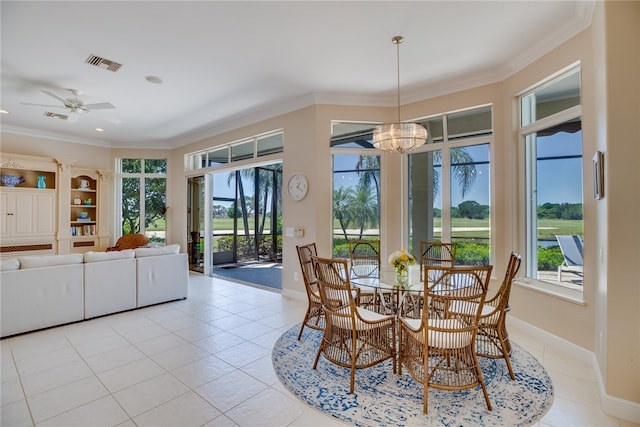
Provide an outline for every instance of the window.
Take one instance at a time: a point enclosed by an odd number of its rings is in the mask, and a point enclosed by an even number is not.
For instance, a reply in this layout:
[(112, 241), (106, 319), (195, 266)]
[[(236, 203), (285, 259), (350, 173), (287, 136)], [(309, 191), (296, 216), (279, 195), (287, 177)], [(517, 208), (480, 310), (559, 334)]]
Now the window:
[(188, 170), (193, 170), (220, 167), (224, 167), (230, 163), (282, 153), (283, 149), (284, 137), (283, 132), (278, 132), (265, 134), (211, 148), (207, 150), (186, 155), (186, 162)]
[(491, 243), (490, 190), (490, 145), (492, 141), (492, 108), (487, 106), (430, 118), (421, 122), (428, 129), (428, 141), (422, 148), (408, 155), (409, 233), (410, 250), (415, 256), (419, 256), (420, 241), (441, 241), (457, 243), (456, 264), (477, 265), (490, 263)]
[(120, 159), (118, 170), (119, 189), (120, 195), (120, 234), (141, 233), (146, 235), (151, 244), (166, 244), (166, 217), (166, 159)]
[(556, 236), (563, 235), (577, 236), (581, 242), (583, 235), (583, 156), (582, 147), (580, 74), (579, 69), (575, 69), (523, 95), (520, 99), (521, 122), (520, 131), (525, 154), (526, 230), (526, 277), (582, 290), (582, 275), (574, 271), (560, 274), (564, 258)]
[(375, 125), (370, 124), (337, 122), (332, 124), (333, 172), (333, 257), (348, 257), (348, 240), (379, 239), (380, 209), (380, 157), (376, 152), (371, 143), (373, 129)]

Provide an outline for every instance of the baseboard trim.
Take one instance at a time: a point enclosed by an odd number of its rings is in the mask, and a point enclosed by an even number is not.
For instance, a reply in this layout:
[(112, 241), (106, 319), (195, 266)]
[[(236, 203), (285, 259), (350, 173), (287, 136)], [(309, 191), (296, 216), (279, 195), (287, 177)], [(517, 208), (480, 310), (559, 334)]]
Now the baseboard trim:
[(545, 343), (560, 349), (568, 353), (571, 357), (584, 363), (588, 363), (592, 366), (602, 404), (603, 412), (608, 415), (623, 419), (640, 425), (640, 404), (608, 395), (605, 388), (602, 375), (594, 353), (587, 350), (537, 327), (510, 315), (509, 322), (515, 328), (519, 329), (537, 339)]

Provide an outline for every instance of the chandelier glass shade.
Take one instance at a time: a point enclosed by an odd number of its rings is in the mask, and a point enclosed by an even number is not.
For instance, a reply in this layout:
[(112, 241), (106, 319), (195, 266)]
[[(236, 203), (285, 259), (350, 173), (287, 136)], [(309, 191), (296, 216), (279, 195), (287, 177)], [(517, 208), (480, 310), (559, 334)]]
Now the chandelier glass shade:
[(377, 148), (386, 151), (401, 154), (412, 150), (424, 144), (427, 137), (427, 129), (420, 125), (415, 123), (399, 123), (382, 124), (375, 128), (373, 135), (373, 145)]
[(428, 135), (425, 127), (416, 123), (400, 122), (400, 89), (399, 44), (405, 40), (402, 36), (394, 36), (392, 42), (397, 46), (397, 115), (398, 121), (395, 123), (389, 123), (377, 126), (374, 130), (373, 135), (373, 147), (386, 151), (401, 154), (411, 151), (425, 143)]

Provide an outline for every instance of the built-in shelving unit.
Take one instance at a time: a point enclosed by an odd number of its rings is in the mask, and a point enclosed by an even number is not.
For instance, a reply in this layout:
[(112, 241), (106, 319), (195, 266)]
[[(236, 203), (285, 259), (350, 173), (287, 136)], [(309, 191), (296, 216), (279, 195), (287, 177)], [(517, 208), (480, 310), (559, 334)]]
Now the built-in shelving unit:
[(56, 245), (57, 213), (57, 178), (58, 164), (52, 159), (47, 159), (25, 156), (3, 154), (0, 163), (0, 220), (0, 257), (10, 253), (17, 254), (56, 253), (57, 249)]
[(99, 182), (96, 176), (93, 176), (80, 172), (80, 174), (72, 176), (70, 186), (70, 216), (71, 250), (74, 252), (89, 250), (95, 250), (98, 245), (98, 241), (97, 236), (99, 232), (98, 224), (99, 216), (98, 205), (99, 201), (98, 186)]
[(112, 172), (100, 169), (77, 167), (73, 165), (77, 162), (71, 159), (50, 158), (0, 153), (0, 174), (15, 176), (0, 181), (0, 257), (10, 257), (29, 254), (57, 254), (80, 253), (91, 251), (104, 251), (110, 244), (109, 194), (112, 190)]

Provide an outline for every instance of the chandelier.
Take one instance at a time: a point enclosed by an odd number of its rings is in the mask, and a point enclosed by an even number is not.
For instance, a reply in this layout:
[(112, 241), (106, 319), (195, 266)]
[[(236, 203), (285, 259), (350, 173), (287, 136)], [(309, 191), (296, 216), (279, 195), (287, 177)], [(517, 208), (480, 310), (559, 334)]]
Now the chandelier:
[(397, 122), (384, 124), (378, 126), (374, 129), (373, 136), (373, 145), (377, 148), (386, 151), (400, 154), (408, 152), (424, 144), (427, 138), (427, 131), (425, 127), (415, 123), (400, 122), (400, 69), (399, 46), (405, 39), (401, 36), (396, 36), (392, 38), (392, 43), (396, 45), (397, 51)]

